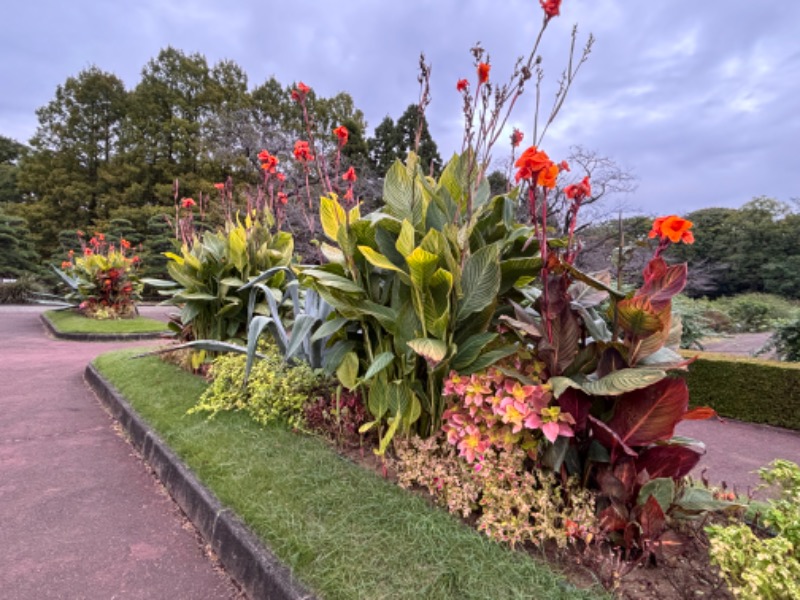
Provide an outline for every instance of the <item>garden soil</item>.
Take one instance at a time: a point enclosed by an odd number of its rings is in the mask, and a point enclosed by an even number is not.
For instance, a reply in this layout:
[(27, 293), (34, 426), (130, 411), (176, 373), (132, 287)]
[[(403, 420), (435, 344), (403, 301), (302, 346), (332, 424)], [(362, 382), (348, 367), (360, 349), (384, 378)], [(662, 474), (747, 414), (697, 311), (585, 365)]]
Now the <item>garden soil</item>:
[[(96, 355), (126, 346), (154, 344), (149, 342), (82, 343), (49, 339), (39, 318), (42, 308), (27, 306), (0, 306), (0, 523), (0, 594), (6, 600), (71, 598), (170, 599), (227, 599), (243, 597), (231, 580), (216, 563), (197, 534), (125, 440), (116, 432), (115, 425), (83, 382), (83, 369)], [(164, 317), (163, 308), (144, 309), (145, 316)]]

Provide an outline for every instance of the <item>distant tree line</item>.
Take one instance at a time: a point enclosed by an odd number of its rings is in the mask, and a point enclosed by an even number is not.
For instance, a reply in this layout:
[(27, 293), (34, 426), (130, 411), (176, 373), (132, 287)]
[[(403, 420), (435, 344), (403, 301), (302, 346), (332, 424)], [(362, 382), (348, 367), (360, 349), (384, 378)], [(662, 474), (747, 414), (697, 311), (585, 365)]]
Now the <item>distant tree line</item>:
[[(179, 196), (196, 198), (203, 194), (213, 200), (218, 194), (213, 184), (231, 179), (238, 190), (257, 183), (261, 175), (257, 155), (263, 147), (279, 157), (290, 197), (306, 184), (304, 175), (291, 161), (294, 141), (308, 138), (301, 111), (290, 95), (296, 83), (282, 84), (273, 77), (251, 89), (245, 72), (235, 62), (224, 60), (210, 66), (204, 56), (167, 47), (145, 65), (137, 85), (129, 90), (117, 76), (91, 66), (57, 86), (53, 100), (36, 111), (39, 126), (27, 146), (0, 135), (0, 212), (14, 216), (13, 227), (28, 228), (27, 238), (44, 257), (56, 256), (73, 230), (126, 230), (135, 240), (164, 235), (165, 215), (171, 213), (175, 200), (174, 181), (179, 181)], [(318, 152), (336, 153), (335, 127), (343, 125), (349, 130), (349, 141), (342, 150), (341, 167), (354, 166), (359, 174), (359, 194), (365, 201), (380, 194), (380, 177), (387, 165), (410, 150), (408, 130), (416, 128), (418, 110), (413, 104), (394, 122), (388, 115), (371, 138), (367, 138), (367, 122), (349, 94), (342, 92), (326, 99), (311, 90), (307, 103)], [(442, 160), (424, 122), (421, 149), (424, 161), (438, 169)]]
[[(800, 215), (792, 206), (768, 197), (757, 197), (739, 208), (704, 208), (682, 215), (693, 222), (695, 241), (692, 245), (677, 244), (668, 250), (670, 260), (687, 261), (689, 266), (689, 281), (685, 291), (689, 296), (714, 298), (752, 292), (769, 293), (800, 300)], [(653, 219), (638, 216), (617, 220), (611, 220), (589, 227), (582, 232), (585, 247), (581, 257), (585, 267), (596, 270), (609, 267), (616, 273), (620, 255), (626, 281), (636, 277), (653, 247), (646, 237)], [(620, 248), (620, 224), (623, 243)]]

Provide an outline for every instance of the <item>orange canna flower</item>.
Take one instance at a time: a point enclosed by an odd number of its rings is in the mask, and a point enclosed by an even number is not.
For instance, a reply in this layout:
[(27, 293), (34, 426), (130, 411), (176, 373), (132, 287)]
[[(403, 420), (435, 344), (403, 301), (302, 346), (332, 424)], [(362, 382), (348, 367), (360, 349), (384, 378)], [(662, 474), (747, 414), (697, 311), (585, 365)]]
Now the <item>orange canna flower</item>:
[(274, 173), (279, 161), (276, 156), (271, 155), (270, 153), (265, 150), (263, 150), (259, 153), (258, 157), (261, 162), (261, 168), (269, 173)]
[(688, 244), (694, 243), (694, 236), (690, 229), (694, 224), (690, 221), (674, 215), (664, 217), (660, 217), (655, 220), (651, 230), (648, 235), (651, 238), (659, 237), (661, 240), (668, 239), (674, 243), (682, 242)]
[(538, 172), (537, 179), (537, 185), (552, 189), (555, 187), (557, 178), (559, 173), (559, 167), (555, 163), (551, 163), (547, 166)]
[(567, 171), (568, 173), (570, 169), (569, 165), (566, 160), (562, 160), (559, 164), (559, 166), (562, 171)]
[(352, 188), (348, 188), (345, 193), (344, 195), (344, 199), (348, 201), (353, 201), (354, 197)]
[(346, 145), (348, 141), (349, 136), (349, 132), (347, 128), (343, 126), (339, 126), (333, 130), (334, 135), (338, 138), (338, 142), (340, 147)]
[(352, 182), (350, 183), (357, 181), (357, 176), (353, 167), (351, 166), (342, 176), (343, 181)]
[(278, 192), (277, 197), (278, 201), (283, 205), (286, 205), (288, 202), (288, 197), (286, 193), (282, 192)]
[(279, 182), (284, 182), (286, 179), (286, 175), (283, 173), (279, 172), (277, 173), (276, 174), (276, 178), (277, 178)]
[(61, 267), (62, 271), (63, 269), (67, 269), (72, 267), (72, 263), (69, 261), (62, 261)]
[(214, 186), (217, 190), (221, 191), (224, 190), (225, 186), (225, 184), (223, 183), (215, 183)]
[(519, 169), (514, 177), (518, 183), (521, 179), (530, 180), (538, 176), (538, 173), (553, 164), (548, 155), (543, 151), (538, 150), (535, 146), (531, 146), (523, 152), (514, 165)]
[(181, 204), (181, 206), (185, 209), (190, 209), (195, 206), (196, 206), (196, 202), (191, 198), (183, 198)]
[(456, 87), (457, 91), (462, 92), (466, 90), (468, 86), (468, 80), (466, 79), (459, 79)]
[(123, 238), (120, 241), (120, 246), (124, 249), (130, 249), (131, 247), (131, 245), (129, 241)]
[(540, 0), (541, 7), (544, 11), (547, 18), (551, 18), (560, 15), (560, 8), (561, 0)]
[(90, 256), (93, 254), (93, 250), (91, 248), (87, 247), (85, 248), (84, 249), (84, 255), (86, 256)]
[(478, 80), (480, 85), (487, 82), (489, 78), (489, 74), (491, 67), (491, 65), (487, 63), (479, 63), (477, 68)]
[(268, 160), (270, 156), (269, 152), (267, 150), (263, 149), (262, 150), (256, 157), (260, 160), (258, 161), (264, 162)]

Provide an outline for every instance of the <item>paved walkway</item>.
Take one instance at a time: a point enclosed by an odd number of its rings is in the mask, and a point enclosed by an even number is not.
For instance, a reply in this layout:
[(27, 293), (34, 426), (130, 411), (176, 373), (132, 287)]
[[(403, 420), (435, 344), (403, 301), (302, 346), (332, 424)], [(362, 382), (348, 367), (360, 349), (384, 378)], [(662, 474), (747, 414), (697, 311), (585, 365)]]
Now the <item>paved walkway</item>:
[[(40, 307), (0, 306), (0, 591), (3, 600), (58, 599), (229, 599), (241, 596), (230, 580), (206, 555), (202, 542), (123, 438), (116, 434), (113, 422), (83, 382), (83, 369), (98, 354), (132, 344), (121, 343), (76, 343), (48, 338), (39, 320)], [(163, 308), (145, 309), (144, 314), (163, 315)]]

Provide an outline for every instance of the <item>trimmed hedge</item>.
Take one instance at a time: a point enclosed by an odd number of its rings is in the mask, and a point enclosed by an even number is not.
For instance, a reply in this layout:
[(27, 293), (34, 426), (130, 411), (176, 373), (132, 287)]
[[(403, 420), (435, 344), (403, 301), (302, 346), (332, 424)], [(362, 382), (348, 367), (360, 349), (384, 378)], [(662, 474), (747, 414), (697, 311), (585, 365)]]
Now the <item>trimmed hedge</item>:
[(761, 423), (800, 431), (800, 364), (735, 357), (725, 354), (683, 351), (685, 357), (699, 356), (684, 375), (689, 386), (691, 406), (711, 406), (722, 416), (754, 423)]

